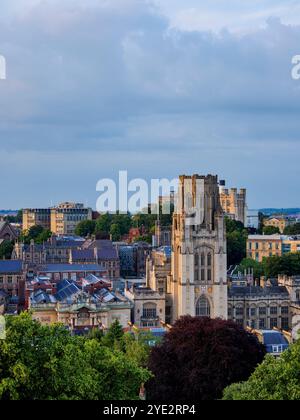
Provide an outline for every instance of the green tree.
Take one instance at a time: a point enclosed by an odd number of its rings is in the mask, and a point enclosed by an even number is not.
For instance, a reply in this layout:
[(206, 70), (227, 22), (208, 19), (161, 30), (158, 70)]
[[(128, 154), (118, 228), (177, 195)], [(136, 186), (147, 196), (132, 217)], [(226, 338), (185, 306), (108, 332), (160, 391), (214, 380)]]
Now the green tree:
[(22, 233), (20, 237), (21, 241), (25, 242), (23, 243), (29, 244), (33, 239), (36, 243), (41, 244), (46, 241), (50, 238), (52, 234), (50, 230), (46, 229), (39, 225), (36, 225), (31, 227), (28, 231)]
[(106, 345), (110, 347), (115, 347), (113, 346), (118, 345), (122, 342), (124, 334), (123, 328), (117, 318), (112, 324), (107, 332), (104, 336), (102, 342)]
[(242, 273), (244, 273), (246, 269), (247, 273), (249, 269), (252, 269), (254, 278), (259, 278), (264, 275), (264, 269), (263, 264), (257, 261), (250, 258), (244, 258), (238, 267), (238, 271), (239, 271)]
[(300, 400), (300, 342), (299, 340), (281, 355), (280, 359), (269, 355), (267, 356), (262, 364), (258, 366), (248, 381), (240, 383), (234, 384), (225, 389), (223, 399), (226, 400)]
[(287, 235), (299, 235), (300, 233), (300, 223), (295, 223), (295, 224), (288, 226), (284, 229), (284, 234)]
[(5, 241), (1, 243), (0, 248), (0, 259), (10, 259), (11, 257), (12, 252), (14, 247), (13, 242), (9, 241)]
[(263, 227), (263, 233), (266, 235), (280, 234), (280, 231), (278, 227), (272, 226), (267, 226)]
[(244, 226), (241, 222), (233, 220), (227, 217), (225, 219), (226, 227), (227, 249), (227, 260), (228, 266), (233, 265), (239, 264), (242, 260), (242, 259), (246, 257), (246, 246), (248, 233)]
[(113, 400), (138, 399), (140, 385), (148, 380), (152, 376), (148, 370), (140, 367), (133, 360), (129, 360), (124, 353), (115, 348), (104, 346), (99, 340), (82, 337), (71, 336), (64, 326), (56, 325), (49, 327), (32, 320), (30, 314), (24, 313), (19, 316), (13, 317), (7, 317), (7, 335), (6, 340), (0, 340), (0, 400)]
[(82, 221), (77, 225), (75, 230), (75, 234), (81, 237), (85, 238), (85, 237), (93, 235), (95, 233), (96, 225), (96, 221), (92, 220), (85, 220), (83, 221)]
[(112, 222), (112, 215), (108, 213), (104, 214), (103, 214), (97, 219), (96, 224), (96, 226), (95, 231), (96, 235), (100, 235), (102, 237), (109, 237), (111, 224)]
[(118, 211), (117, 214), (113, 215), (112, 218), (111, 223), (116, 225), (119, 227), (120, 235), (124, 235), (129, 233), (130, 229), (132, 226), (132, 222), (130, 214), (120, 214)]
[(268, 277), (276, 277), (280, 274), (283, 274), (291, 276), (300, 274), (300, 252), (296, 253), (289, 253), (282, 256), (273, 256), (263, 259), (262, 263), (264, 270), (264, 275)]
[(121, 229), (119, 224), (115, 223), (113, 223), (110, 228), (110, 234), (113, 242), (114, 241), (119, 241), (121, 238)]

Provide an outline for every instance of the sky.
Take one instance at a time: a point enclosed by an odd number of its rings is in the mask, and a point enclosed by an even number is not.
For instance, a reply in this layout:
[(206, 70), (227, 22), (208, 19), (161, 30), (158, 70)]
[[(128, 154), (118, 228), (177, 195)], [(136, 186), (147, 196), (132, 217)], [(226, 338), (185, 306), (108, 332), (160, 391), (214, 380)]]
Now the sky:
[(128, 170), (128, 178), (173, 178), (181, 174), (218, 174), (220, 179), (226, 179), (228, 187), (246, 187), (249, 208), (276, 207), (300, 207), (300, 81), (291, 77), (292, 57), (300, 53), (300, 1), (288, 0), (7, 0), (1, 0), (0, 21), (0, 54), (5, 57), (7, 65), (7, 80), (0, 80), (0, 208), (46, 207), (66, 200), (83, 202), (94, 208), (99, 194), (96, 190), (97, 181), (102, 178), (117, 178), (119, 170)]

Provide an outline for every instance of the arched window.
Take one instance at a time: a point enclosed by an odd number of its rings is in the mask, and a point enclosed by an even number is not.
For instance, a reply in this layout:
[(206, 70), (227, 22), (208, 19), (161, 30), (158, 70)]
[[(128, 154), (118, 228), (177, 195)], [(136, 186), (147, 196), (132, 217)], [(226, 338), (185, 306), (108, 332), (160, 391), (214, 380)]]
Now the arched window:
[(196, 253), (194, 258), (195, 260), (195, 266), (198, 267), (199, 263), (199, 255), (197, 254)]
[(157, 305), (153, 303), (147, 303), (143, 305), (143, 318), (150, 319), (155, 319), (157, 316)]
[(210, 304), (208, 300), (205, 296), (201, 296), (198, 300), (196, 306), (196, 316), (201, 317), (210, 317), (210, 312), (211, 314), (210, 308)]
[(296, 293), (296, 301), (298, 301), (299, 303), (300, 299), (300, 290), (297, 290)]

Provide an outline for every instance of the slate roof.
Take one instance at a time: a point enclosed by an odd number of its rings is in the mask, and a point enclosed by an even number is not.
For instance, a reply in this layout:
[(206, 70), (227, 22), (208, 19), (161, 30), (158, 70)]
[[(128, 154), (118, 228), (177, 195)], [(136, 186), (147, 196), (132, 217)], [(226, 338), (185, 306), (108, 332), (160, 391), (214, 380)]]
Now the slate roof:
[(228, 294), (229, 298), (232, 297), (236, 297), (240, 296), (244, 297), (253, 296), (267, 297), (273, 295), (280, 295), (285, 298), (289, 298), (289, 294), (285, 286), (269, 286), (264, 288), (259, 286), (246, 286), (244, 287), (230, 287), (228, 291)]
[(22, 261), (20, 260), (0, 260), (0, 274), (9, 273), (21, 273), (22, 271)]
[(91, 271), (92, 272), (105, 272), (106, 270), (98, 264), (44, 264), (46, 265), (39, 266), (39, 272), (53, 273), (68, 272), (83, 272), (83, 273)]

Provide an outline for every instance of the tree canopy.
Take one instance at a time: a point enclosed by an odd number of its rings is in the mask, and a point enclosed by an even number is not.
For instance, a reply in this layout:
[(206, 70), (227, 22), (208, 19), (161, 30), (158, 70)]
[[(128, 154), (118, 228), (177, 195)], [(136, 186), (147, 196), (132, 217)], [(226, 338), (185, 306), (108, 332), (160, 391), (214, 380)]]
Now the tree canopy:
[(263, 233), (266, 235), (280, 234), (280, 229), (278, 227), (272, 226), (264, 226), (263, 229)]
[(230, 384), (248, 379), (258, 364), (262, 362), (266, 351), (254, 335), (250, 334), (233, 322), (224, 320), (185, 316), (176, 322), (173, 328), (166, 335), (161, 344), (153, 348), (148, 365), (154, 376), (146, 386), (148, 395), (151, 399), (162, 401), (214, 400), (222, 397), (223, 389)]
[(0, 259), (10, 259), (14, 246), (12, 241), (5, 241), (0, 244)]
[(244, 226), (241, 222), (233, 220), (227, 217), (225, 219), (226, 226), (227, 248), (227, 260), (228, 266), (239, 264), (246, 255), (246, 246), (248, 233)]
[(285, 228), (284, 230), (284, 234), (287, 235), (299, 235), (300, 233), (300, 223), (296, 223), (291, 225), (290, 225)]
[(38, 244), (42, 244), (42, 243), (47, 241), (51, 236), (52, 234), (50, 230), (46, 229), (39, 225), (36, 225), (31, 227), (28, 231), (23, 232), (23, 233), (20, 238), (20, 240), (27, 244), (28, 244), (33, 240)]
[(300, 342), (299, 340), (284, 352), (280, 358), (275, 358), (269, 355), (265, 358), (263, 363), (259, 365), (248, 381), (240, 383), (234, 384), (225, 389), (223, 399), (226, 400), (300, 400)]
[(71, 336), (64, 326), (59, 325), (49, 326), (43, 326), (37, 322), (32, 320), (30, 314), (24, 313), (16, 317), (7, 317), (7, 333), (6, 340), (0, 340), (0, 400), (16, 400), (21, 399), (38, 400), (109, 400), (138, 399), (140, 386), (150, 378), (150, 371), (140, 366), (134, 358), (127, 357), (125, 353), (117, 348), (108, 346), (94, 337), (85, 337)]

